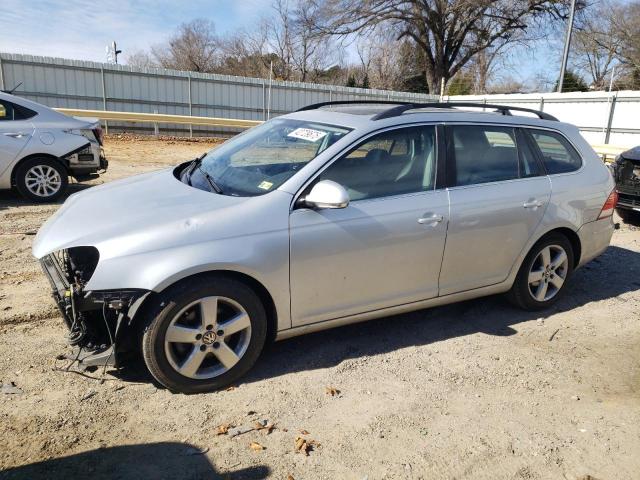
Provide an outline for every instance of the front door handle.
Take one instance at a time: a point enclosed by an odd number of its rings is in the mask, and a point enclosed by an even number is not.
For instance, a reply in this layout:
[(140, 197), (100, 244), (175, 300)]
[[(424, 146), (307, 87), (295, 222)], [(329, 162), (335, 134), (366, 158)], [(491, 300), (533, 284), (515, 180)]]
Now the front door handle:
[(28, 135), (22, 132), (7, 132), (9, 133), (4, 133), (4, 135), (9, 137), (16, 138), (21, 138), (25, 136), (27, 136)]
[(542, 206), (543, 206), (543, 202), (536, 200), (532, 200), (534, 201), (528, 201), (523, 204), (523, 207), (527, 209), (531, 208), (535, 210), (536, 209)]
[(427, 216), (422, 217), (418, 219), (418, 223), (421, 224), (425, 224), (434, 226), (439, 223), (443, 221), (444, 217), (442, 215), (434, 214), (433, 215)]

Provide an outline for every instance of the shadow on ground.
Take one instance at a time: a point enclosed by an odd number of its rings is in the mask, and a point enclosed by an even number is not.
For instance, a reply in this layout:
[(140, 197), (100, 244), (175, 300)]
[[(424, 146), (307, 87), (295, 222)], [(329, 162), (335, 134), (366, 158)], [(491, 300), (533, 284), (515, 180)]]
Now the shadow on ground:
[(34, 202), (21, 196), (16, 190), (0, 190), (0, 210), (17, 207), (22, 207), (46, 205), (60, 205), (71, 195), (89, 188), (95, 185), (80, 183), (70, 183), (67, 190), (60, 198), (53, 202), (42, 203)]
[[(276, 343), (267, 347), (252, 370), (242, 379), (241, 383), (250, 383), (300, 371), (333, 367), (348, 359), (373, 356), (412, 346), (432, 344), (452, 338), (479, 333), (500, 336), (509, 336), (517, 333), (516, 326), (520, 323), (551, 316), (555, 313), (567, 311), (595, 302), (610, 299), (617, 299), (620, 295), (640, 289), (640, 253), (611, 245), (603, 255), (575, 272), (563, 298), (551, 309), (539, 312), (526, 312), (511, 306), (503, 296), (494, 296), (393, 316), (306, 335)], [(140, 361), (114, 374), (125, 381), (152, 381)]]
[(77, 478), (108, 479), (165, 479), (169, 480), (208, 479), (250, 480), (267, 478), (271, 470), (265, 466), (254, 466), (234, 471), (219, 473), (206, 455), (199, 453), (198, 448), (185, 443), (163, 442), (102, 448), (64, 457), (47, 460), (5, 470), (0, 472), (0, 480), (31, 480), (35, 479), (64, 480)]

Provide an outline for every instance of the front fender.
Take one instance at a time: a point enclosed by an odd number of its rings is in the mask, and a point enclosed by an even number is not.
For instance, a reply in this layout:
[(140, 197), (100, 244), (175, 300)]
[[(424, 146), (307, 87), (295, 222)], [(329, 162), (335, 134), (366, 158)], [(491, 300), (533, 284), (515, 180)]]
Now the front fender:
[(224, 239), (117, 257), (101, 259), (93, 275), (86, 286), (86, 290), (139, 289), (160, 292), (176, 282), (199, 273), (224, 270), (238, 272), (249, 276), (262, 284), (273, 298), (277, 312), (279, 328), (290, 328), (291, 324), (289, 306), (289, 266), (288, 231), (284, 229), (251, 236), (243, 237), (241, 243), (236, 239)]

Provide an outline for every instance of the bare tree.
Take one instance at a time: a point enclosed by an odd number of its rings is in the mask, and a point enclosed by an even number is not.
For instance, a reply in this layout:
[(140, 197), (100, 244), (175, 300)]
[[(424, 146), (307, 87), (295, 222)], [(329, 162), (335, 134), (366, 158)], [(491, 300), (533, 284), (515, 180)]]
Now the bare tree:
[(131, 66), (141, 68), (147, 68), (158, 67), (157, 63), (149, 53), (141, 50), (137, 50), (127, 55), (125, 63)]
[[(362, 75), (361, 84), (366, 83), (372, 88), (396, 90), (402, 89), (404, 68), (403, 67), (407, 60), (404, 54), (406, 53), (402, 47), (402, 41), (397, 40), (397, 33), (392, 31), (380, 28), (365, 36), (359, 38), (356, 44), (357, 53), (360, 60)], [(368, 82), (363, 82), (365, 76)]]
[(562, 16), (566, 6), (564, 0), (318, 0), (324, 7), (318, 10), (322, 15), (317, 22), (318, 28), (324, 32), (339, 35), (367, 32), (381, 24), (399, 31), (398, 38), (409, 37), (421, 48), (425, 55), (426, 80), (431, 92), (438, 92), (441, 81), (447, 82), (463, 68), (474, 56), (490, 47), (497, 47), (512, 40), (517, 32), (527, 31), (538, 19)]
[(215, 33), (215, 27), (212, 22), (204, 19), (197, 19), (190, 22), (181, 24), (176, 33), (167, 44), (153, 47), (152, 54), (161, 66), (167, 68), (200, 72), (214, 72), (218, 64), (218, 57), (220, 42)]
[(250, 30), (240, 30), (225, 38), (221, 41), (222, 57), (221, 65), (218, 68), (218, 72), (233, 75), (256, 77), (267, 77), (269, 74), (270, 63), (274, 60), (275, 55), (269, 53), (267, 24), (260, 22)]
[(619, 5), (606, 1), (587, 7), (581, 12), (577, 24), (577, 30), (574, 37), (573, 57), (574, 68), (589, 76), (587, 78), (593, 88), (598, 89), (604, 89), (611, 74), (613, 66), (618, 62), (618, 56), (623, 42), (617, 31), (616, 18), (622, 13)]
[(640, 1), (636, 0), (623, 5), (620, 9), (620, 14), (616, 16), (617, 36), (619, 37), (621, 46), (619, 54), (624, 63), (636, 69), (640, 69)]
[[(315, 28), (315, 18), (318, 14), (316, 3), (311, 0), (275, 0), (273, 5), (274, 15), (263, 19), (262, 23), (267, 32), (267, 44), (270, 51), (276, 54), (278, 61), (274, 66), (274, 72), (280, 79), (305, 81), (312, 80), (320, 74), (326, 67), (338, 63), (341, 56), (339, 50), (336, 45), (332, 45), (329, 37)], [(332, 56), (329, 51), (337, 55)]]

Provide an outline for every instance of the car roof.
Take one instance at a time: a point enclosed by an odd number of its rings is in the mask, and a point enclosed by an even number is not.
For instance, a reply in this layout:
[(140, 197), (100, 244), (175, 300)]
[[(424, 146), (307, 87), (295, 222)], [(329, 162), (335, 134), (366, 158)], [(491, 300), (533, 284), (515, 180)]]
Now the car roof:
[(336, 125), (354, 129), (361, 129), (370, 130), (398, 125), (418, 123), (489, 123), (550, 128), (556, 130), (565, 130), (565, 127), (573, 127), (572, 125), (554, 120), (543, 119), (523, 114), (505, 114), (500, 112), (479, 110), (483, 105), (478, 103), (478, 110), (456, 108), (455, 107), (437, 108), (428, 107), (412, 109), (397, 115), (379, 119), (374, 118), (379, 114), (389, 109), (389, 105), (359, 105), (329, 106), (316, 109), (300, 110), (280, 117)]

